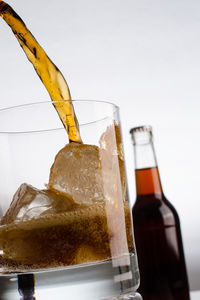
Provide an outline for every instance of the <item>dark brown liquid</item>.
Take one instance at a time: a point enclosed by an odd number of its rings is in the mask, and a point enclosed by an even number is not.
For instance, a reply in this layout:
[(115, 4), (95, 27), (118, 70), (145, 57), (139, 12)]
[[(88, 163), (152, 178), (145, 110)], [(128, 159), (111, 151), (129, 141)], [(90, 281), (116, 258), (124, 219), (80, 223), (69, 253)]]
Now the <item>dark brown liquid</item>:
[(175, 209), (164, 196), (162, 192), (157, 168), (144, 169), (136, 170), (137, 193), (137, 198), (133, 210), (133, 219), (137, 252), (141, 279), (139, 290), (143, 297), (143, 300), (189, 300), (189, 290), (184, 255), (181, 235), (179, 218)]

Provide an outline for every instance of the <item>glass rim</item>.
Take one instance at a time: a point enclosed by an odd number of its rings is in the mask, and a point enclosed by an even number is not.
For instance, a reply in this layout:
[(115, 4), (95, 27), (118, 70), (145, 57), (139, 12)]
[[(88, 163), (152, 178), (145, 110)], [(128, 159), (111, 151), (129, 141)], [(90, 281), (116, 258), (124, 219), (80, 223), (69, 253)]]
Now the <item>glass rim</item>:
[[(4, 112), (8, 112), (16, 109), (20, 109), (28, 107), (33, 107), (39, 105), (46, 105), (50, 104), (53, 105), (54, 103), (65, 102), (69, 101), (73, 103), (90, 103), (92, 104), (97, 103), (101, 105), (104, 104), (109, 105), (109, 106), (114, 108), (113, 114), (114, 113), (118, 111), (119, 111), (119, 106), (112, 102), (103, 100), (102, 100), (82, 99), (73, 99), (69, 100), (50, 100), (27, 103), (23, 103), (18, 105), (10, 106), (4, 108), (0, 108), (0, 114)], [(64, 128), (65, 127), (59, 127), (55, 128), (38, 130), (17, 131), (8, 131), (0, 130), (0, 134), (16, 134), (36, 132), (51, 131), (60, 130)], [(78, 125), (82, 127), (90, 125), (90, 124), (94, 124), (98, 122), (102, 121), (111, 117), (111, 113), (109, 115), (97, 120), (83, 123)]]
[(16, 105), (4, 107), (5, 108), (0, 108), (0, 112), (3, 111), (13, 109), (24, 107), (36, 105), (42, 104), (55, 103), (71, 101), (72, 103), (75, 102), (84, 102), (95, 103), (104, 104), (108, 104), (116, 108), (117, 109), (119, 109), (119, 106), (112, 102), (104, 100), (90, 99), (76, 99), (66, 100), (62, 99), (64, 100), (48, 100), (36, 102), (26, 103), (24, 103)]

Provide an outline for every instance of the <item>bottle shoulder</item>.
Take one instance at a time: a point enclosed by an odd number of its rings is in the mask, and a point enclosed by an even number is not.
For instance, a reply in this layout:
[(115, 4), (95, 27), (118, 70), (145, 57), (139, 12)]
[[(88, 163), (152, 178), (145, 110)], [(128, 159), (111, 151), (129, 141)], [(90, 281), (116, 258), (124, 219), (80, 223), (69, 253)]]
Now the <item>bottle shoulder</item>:
[(159, 224), (167, 226), (171, 226), (175, 225), (179, 226), (179, 218), (175, 208), (163, 194), (159, 195), (142, 195), (138, 196), (136, 200), (132, 210), (133, 216), (133, 221), (139, 224)]

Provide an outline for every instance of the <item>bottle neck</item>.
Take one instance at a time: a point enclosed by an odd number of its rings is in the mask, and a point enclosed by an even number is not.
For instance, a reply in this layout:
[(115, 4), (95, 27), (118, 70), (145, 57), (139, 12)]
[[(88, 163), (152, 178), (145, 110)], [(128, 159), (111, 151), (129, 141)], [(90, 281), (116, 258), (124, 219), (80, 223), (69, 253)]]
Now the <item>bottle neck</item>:
[(137, 195), (144, 195), (153, 194), (158, 196), (158, 197), (162, 195), (162, 188), (158, 169), (156, 157), (153, 143), (152, 138), (152, 131), (137, 131), (133, 133), (135, 165), (136, 187)]
[(157, 167), (151, 167), (153, 168), (137, 169), (135, 171), (136, 183), (136, 187), (137, 195), (146, 195), (153, 194), (159, 196), (163, 195), (162, 194), (162, 189), (160, 179), (159, 172)]

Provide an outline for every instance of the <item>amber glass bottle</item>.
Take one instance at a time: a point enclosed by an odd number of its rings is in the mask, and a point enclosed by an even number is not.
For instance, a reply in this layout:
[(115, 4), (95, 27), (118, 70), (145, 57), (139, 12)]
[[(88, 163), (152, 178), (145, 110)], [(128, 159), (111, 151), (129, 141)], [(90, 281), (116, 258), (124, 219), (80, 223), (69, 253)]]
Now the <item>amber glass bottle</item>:
[(152, 130), (151, 126), (142, 126), (130, 130), (133, 139), (135, 159), (135, 165), (136, 187), (137, 197), (132, 211), (136, 245), (141, 279), (139, 290), (144, 300), (190, 300), (188, 282), (182, 242), (179, 218), (175, 209), (169, 201), (164, 196), (161, 184), (152, 138)]

